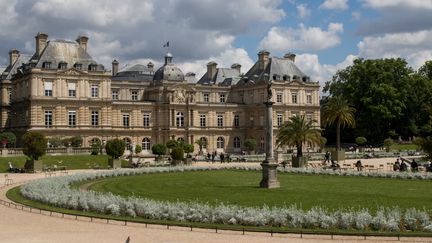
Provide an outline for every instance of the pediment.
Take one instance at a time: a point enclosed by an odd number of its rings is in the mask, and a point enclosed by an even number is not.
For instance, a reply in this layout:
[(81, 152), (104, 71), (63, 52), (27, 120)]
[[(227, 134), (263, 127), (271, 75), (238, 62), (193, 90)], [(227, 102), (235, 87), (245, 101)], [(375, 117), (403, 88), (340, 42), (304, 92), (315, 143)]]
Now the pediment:
[(59, 71), (58, 73), (60, 74), (71, 75), (76, 75), (87, 74), (84, 71), (76, 69), (77, 68), (70, 68), (68, 69)]

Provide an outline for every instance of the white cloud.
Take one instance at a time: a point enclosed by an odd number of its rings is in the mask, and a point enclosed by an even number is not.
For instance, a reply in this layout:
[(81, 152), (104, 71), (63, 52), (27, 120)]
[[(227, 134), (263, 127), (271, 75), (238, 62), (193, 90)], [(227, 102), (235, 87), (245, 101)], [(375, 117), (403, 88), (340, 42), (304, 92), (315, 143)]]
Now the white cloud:
[(419, 8), (423, 9), (425, 8), (428, 9), (432, 9), (432, 1), (428, 0), (363, 0), (363, 5), (367, 7), (374, 8), (379, 8), (400, 7)]
[(271, 28), (266, 37), (261, 42), (259, 47), (273, 51), (301, 50), (304, 51), (314, 51), (326, 49), (339, 45), (341, 41), (339, 34), (343, 32), (343, 24), (339, 23), (330, 23), (327, 30), (323, 30), (318, 27), (305, 27), (302, 23), (298, 29), (275, 27)]
[(320, 63), (318, 55), (314, 54), (310, 54), (306, 53), (307, 54), (300, 54), (296, 56), (296, 64), (305, 74), (310, 76), (312, 81), (319, 81), (322, 89), (325, 83), (325, 82), (331, 80), (334, 74), (339, 70), (345, 68), (350, 65), (352, 65), (354, 60), (358, 57), (354, 55), (349, 55), (341, 62), (335, 65), (323, 64)]
[(344, 10), (348, 9), (348, 0), (325, 0), (325, 2), (320, 5), (320, 8), (331, 10)]
[(301, 4), (296, 7), (297, 9), (297, 13), (300, 18), (306, 18), (310, 16), (311, 12), (308, 8), (307, 4)]
[(416, 68), (424, 64), (425, 61), (432, 59), (432, 42), (430, 41), (432, 38), (432, 29), (427, 31), (423, 31), (402, 33), (385, 34), (381, 36), (366, 37), (358, 43), (359, 55), (366, 58), (382, 58), (399, 57), (406, 58), (410, 65)]

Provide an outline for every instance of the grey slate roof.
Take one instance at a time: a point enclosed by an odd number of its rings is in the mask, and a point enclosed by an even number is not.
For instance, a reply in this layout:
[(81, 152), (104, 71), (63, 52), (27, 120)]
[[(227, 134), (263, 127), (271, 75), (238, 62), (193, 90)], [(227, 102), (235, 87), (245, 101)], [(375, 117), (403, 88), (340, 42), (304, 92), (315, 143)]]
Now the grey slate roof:
[(267, 65), (263, 70), (259, 70), (259, 60), (254, 65), (245, 75), (249, 81), (251, 80), (256, 83), (265, 82), (269, 79), (273, 80), (286, 81), (293, 81), (295, 76), (298, 81), (310, 82), (309, 77), (302, 72), (295, 64), (294, 62), (286, 58), (271, 57)]
[(182, 81), (186, 79), (184, 79), (184, 75), (183, 73), (178, 67), (171, 63), (169, 63), (162, 66), (162, 67), (157, 70), (154, 76), (154, 80), (159, 80), (178, 81)]
[(3, 80), (10, 80), (14, 74), (16, 74), (18, 68), (22, 66), (22, 64), (28, 63), (31, 57), (31, 55), (25, 54), (19, 54), (19, 56), (16, 62), (12, 65), (10, 65), (7, 67), (1, 72), (0, 73), (1, 74), (0, 79)]
[[(51, 62), (51, 69), (57, 69), (60, 62), (67, 62), (67, 68), (71, 68), (77, 63), (82, 64), (82, 69), (87, 71), (89, 64), (97, 64), (93, 59), (78, 43), (74, 41), (60, 40), (50, 40), (42, 52), (40, 57), (34, 56), (31, 61), (36, 63), (35, 67), (42, 68), (44, 62)], [(98, 65), (97, 70), (99, 71), (103, 71), (103, 66)]]
[(113, 75), (112, 80), (116, 80), (118, 81), (122, 80), (133, 81), (152, 81), (153, 79), (154, 71), (146, 66), (141, 64), (137, 64), (132, 66), (128, 66), (121, 70), (114, 76)]
[(235, 85), (240, 79), (240, 74), (239, 70), (232, 68), (217, 68), (216, 73), (213, 78), (209, 78), (208, 76), (209, 76), (207, 72), (204, 74), (198, 82), (200, 84), (212, 84), (231, 85)]

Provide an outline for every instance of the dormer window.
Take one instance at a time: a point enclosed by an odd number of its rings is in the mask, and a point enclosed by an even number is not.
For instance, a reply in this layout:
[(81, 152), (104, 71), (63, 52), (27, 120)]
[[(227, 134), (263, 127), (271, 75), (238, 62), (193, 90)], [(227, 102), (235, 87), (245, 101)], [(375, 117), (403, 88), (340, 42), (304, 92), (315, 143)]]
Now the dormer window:
[(88, 66), (88, 70), (91, 71), (96, 71), (97, 65), (95, 64), (91, 64)]
[(80, 63), (75, 63), (74, 65), (75, 69), (80, 70), (82, 69), (82, 64)]
[(273, 80), (277, 80), (277, 75), (273, 75)]
[(43, 62), (42, 67), (42, 68), (46, 69), (50, 69), (51, 67), (51, 62)]
[(61, 62), (58, 64), (58, 68), (63, 70), (67, 69), (67, 63), (65, 62)]
[(293, 77), (293, 80), (297, 80), (298, 78), (297, 74), (296, 76), (295, 74)]
[(290, 81), (290, 76), (288, 75), (284, 75), (283, 77), (283, 81)]

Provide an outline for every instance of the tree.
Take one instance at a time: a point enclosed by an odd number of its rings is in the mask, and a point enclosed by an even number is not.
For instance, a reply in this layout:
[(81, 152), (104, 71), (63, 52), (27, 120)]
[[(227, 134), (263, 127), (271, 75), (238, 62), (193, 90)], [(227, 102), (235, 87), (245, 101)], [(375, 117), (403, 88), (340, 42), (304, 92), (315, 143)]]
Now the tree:
[(423, 150), (426, 154), (425, 159), (431, 161), (432, 159), (432, 137), (430, 136), (429, 136), (425, 138), (418, 138), (414, 141), (416, 145), (418, 145), (422, 151)]
[(57, 147), (61, 147), (63, 143), (61, 138), (59, 137), (53, 137), (49, 139), (49, 143), (52, 147), (57, 148)]
[(106, 153), (114, 159), (117, 159), (124, 154), (125, 148), (125, 143), (123, 140), (119, 139), (115, 138), (117, 139), (112, 139), (107, 141), (105, 149), (106, 149)]
[(22, 143), (23, 153), (27, 156), (34, 161), (35, 160), (37, 160), (44, 155), (45, 155), (47, 147), (47, 140), (43, 134), (38, 132), (30, 131), (26, 133), (25, 133), (22, 138)]
[(187, 157), (189, 157), (189, 155), (191, 152), (192, 154), (194, 150), (194, 146), (191, 144), (183, 144), (183, 149), (186, 154), (187, 152)]
[(302, 149), (304, 143), (309, 143), (313, 145), (320, 145), (322, 138), (320, 129), (314, 127), (315, 120), (307, 121), (304, 116), (292, 116), (288, 121), (284, 123), (280, 126), (279, 131), (277, 135), (277, 141), (276, 139), (277, 146), (295, 146), (297, 150), (297, 158), (302, 157)]
[(327, 100), (327, 101), (322, 107), (321, 118), (323, 125), (327, 126), (336, 125), (336, 129), (337, 149), (339, 150), (341, 149), (340, 136), (340, 129), (346, 127), (355, 127), (355, 122), (354, 115), (355, 109), (349, 106), (347, 102), (343, 97), (339, 96), (334, 96)]
[(416, 72), (408, 66), (406, 60), (399, 58), (365, 60), (360, 58), (355, 60), (353, 65), (349, 66), (344, 69), (340, 70), (333, 76), (332, 80), (327, 82), (323, 90), (325, 92), (329, 92), (331, 96), (343, 96), (356, 110), (356, 127), (353, 134), (352, 139), (359, 135), (364, 136), (373, 143), (378, 143), (383, 141), (388, 135), (388, 131), (393, 130), (403, 137), (408, 137), (424, 131), (431, 131), (432, 126), (427, 125), (429, 117), (432, 113), (427, 112), (428, 108), (432, 102), (432, 78), (431, 74), (432, 66), (432, 62), (427, 62)]
[(171, 152), (171, 156), (174, 161), (178, 161), (183, 160), (184, 156), (184, 151), (182, 147), (178, 146), (174, 148), (173, 148)]
[(246, 139), (244, 142), (244, 145), (248, 150), (250, 152), (254, 150), (255, 150), (255, 149), (257, 145), (257, 143), (255, 139), (251, 138), (248, 138), (250, 139)]
[(359, 136), (361, 137), (357, 137), (355, 140), (356, 144), (361, 147), (367, 143), (367, 139), (365, 137)]
[(81, 147), (82, 145), (83, 139), (79, 136), (74, 136), (70, 138), (70, 142), (72, 147)]
[(16, 141), (16, 137), (14, 133), (10, 132), (2, 132), (4, 133), (0, 133), (0, 140), (2, 143), (5, 148), (8, 145), (14, 145)]
[(91, 145), (92, 150), (91, 155), (98, 155), (101, 150), (102, 145), (101, 144), (100, 140), (95, 140), (97, 141), (94, 141)]
[(161, 144), (154, 144), (152, 147), (152, 153), (159, 156), (158, 157), (159, 159), (162, 155), (166, 154), (166, 149), (167, 149), (165, 145)]
[(135, 153), (137, 154), (141, 153), (142, 149), (142, 148), (138, 143), (135, 147)]
[(394, 143), (393, 139), (389, 138), (385, 139), (383, 143), (385, 148), (386, 148), (386, 152), (389, 152), (390, 150), (390, 148)]
[(205, 142), (203, 140), (199, 139), (195, 142), (199, 147), (200, 154), (202, 154), (202, 150)]
[(172, 149), (178, 146), (179, 144), (179, 142), (173, 139), (170, 140), (166, 142), (166, 146), (168, 149)]

